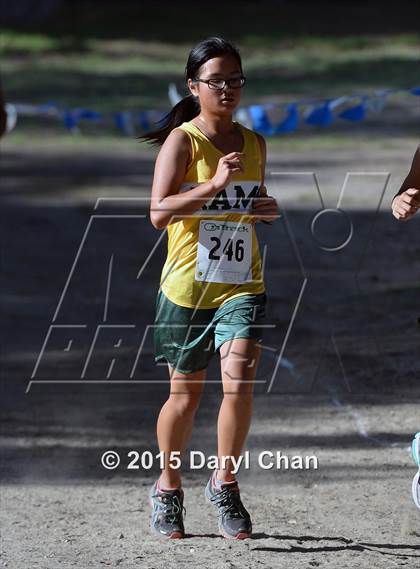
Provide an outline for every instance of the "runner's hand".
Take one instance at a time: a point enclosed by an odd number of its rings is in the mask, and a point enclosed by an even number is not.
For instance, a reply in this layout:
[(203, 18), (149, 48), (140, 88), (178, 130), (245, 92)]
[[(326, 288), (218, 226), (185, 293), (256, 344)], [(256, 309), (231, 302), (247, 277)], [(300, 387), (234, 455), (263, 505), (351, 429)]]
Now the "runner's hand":
[(250, 215), (253, 215), (252, 223), (256, 223), (258, 221), (263, 221), (272, 222), (281, 217), (278, 206), (276, 200), (272, 197), (267, 195), (267, 190), (265, 185), (260, 187), (259, 197), (253, 199), (253, 208)]
[(240, 152), (232, 152), (220, 158), (218, 164), (216, 172), (211, 180), (215, 187), (219, 191), (225, 188), (230, 182), (233, 176), (237, 172), (244, 172), (244, 168), (242, 160), (244, 153)]
[(420, 207), (420, 190), (413, 188), (409, 188), (400, 195), (395, 197), (392, 203), (392, 212), (396, 219), (401, 220), (407, 220), (411, 218), (417, 211)]

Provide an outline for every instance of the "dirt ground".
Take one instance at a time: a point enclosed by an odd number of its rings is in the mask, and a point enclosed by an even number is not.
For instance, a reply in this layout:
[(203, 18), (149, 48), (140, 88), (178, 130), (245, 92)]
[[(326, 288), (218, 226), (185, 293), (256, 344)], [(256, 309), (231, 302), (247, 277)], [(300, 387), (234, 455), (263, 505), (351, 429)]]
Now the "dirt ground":
[[(151, 468), (127, 469), (129, 451), (158, 453), (155, 432), (156, 418), (168, 392), (166, 370), (154, 364), (150, 336), (146, 336), (140, 362), (132, 379), (129, 372), (145, 326), (153, 322), (155, 296), (166, 243), (146, 218), (154, 156), (136, 149), (92, 150), (4, 144), (2, 158), (2, 388), (2, 566), (12, 569), (100, 568), (105, 567), (164, 569), (195, 566), (222, 569), (266, 567), (311, 568), (418, 568), (420, 559), (420, 517), (411, 497), (411, 482), (416, 470), (409, 449), (413, 434), (420, 429), (419, 396), (420, 359), (419, 292), (420, 268), (419, 215), (407, 223), (395, 221), (390, 212), (390, 202), (409, 167), (416, 146), (402, 138), (392, 146), (269, 154), (267, 187), (277, 198), (284, 214), (275, 227), (258, 225), (260, 244), (266, 255), (265, 275), (269, 309), (255, 399), (253, 421), (244, 451), (250, 451), (251, 467), (238, 472), (242, 498), (255, 523), (252, 539), (237, 543), (225, 540), (218, 534), (215, 513), (203, 497), (209, 469), (184, 469), (187, 540), (161, 541), (151, 534), (148, 490), (160, 471), (155, 461)], [(211, 456), (216, 452), (216, 421), (222, 393), (217, 359), (213, 360), (189, 448)], [(263, 450), (280, 451), (289, 457), (316, 455), (319, 469), (261, 469), (256, 459)], [(124, 349), (107, 379), (113, 335), (101, 337), (87, 365), (88, 349), (97, 325), (133, 325), (121, 332)], [(325, 212), (315, 230), (311, 223), (322, 204), (311, 173), (316, 172), (325, 208), (335, 208), (346, 172), (360, 172), (350, 177), (339, 205), (345, 214)], [(105, 470), (100, 457), (107, 449), (120, 453), (121, 463), (116, 470)], [(63, 352), (69, 337), (65, 328), (50, 330), (50, 325), (85, 326), (74, 330), (75, 349)], [(111, 256), (114, 264), (107, 318), (103, 316)], [(76, 259), (87, 226), (91, 227)], [(100, 200), (111, 197), (131, 200)]]

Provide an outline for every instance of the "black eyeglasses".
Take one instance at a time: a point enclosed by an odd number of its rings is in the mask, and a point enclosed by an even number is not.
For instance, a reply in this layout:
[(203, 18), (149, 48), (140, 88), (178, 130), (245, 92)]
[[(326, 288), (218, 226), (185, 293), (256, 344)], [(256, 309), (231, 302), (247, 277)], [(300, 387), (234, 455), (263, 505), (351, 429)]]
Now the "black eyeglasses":
[(223, 79), (209, 79), (205, 80), (199, 79), (195, 79), (194, 82), (202, 82), (207, 84), (210, 89), (217, 90), (223, 90), (227, 86), (234, 89), (240, 88), (244, 86), (246, 79), (244, 76), (234, 78), (225, 80)]

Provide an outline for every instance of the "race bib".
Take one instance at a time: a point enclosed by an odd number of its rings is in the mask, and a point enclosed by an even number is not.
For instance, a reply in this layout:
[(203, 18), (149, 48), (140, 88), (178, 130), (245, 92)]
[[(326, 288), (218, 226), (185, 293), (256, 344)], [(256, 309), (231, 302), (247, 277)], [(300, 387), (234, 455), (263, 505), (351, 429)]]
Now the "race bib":
[(211, 220), (200, 220), (199, 235), (195, 279), (198, 281), (239, 284), (252, 281), (252, 224), (248, 223), (222, 222)]

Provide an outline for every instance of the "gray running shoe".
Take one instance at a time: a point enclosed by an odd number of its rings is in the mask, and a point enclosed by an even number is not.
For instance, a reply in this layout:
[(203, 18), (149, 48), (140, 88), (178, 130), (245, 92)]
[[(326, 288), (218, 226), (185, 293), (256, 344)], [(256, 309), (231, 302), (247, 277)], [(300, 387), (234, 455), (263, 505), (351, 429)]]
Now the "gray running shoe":
[(213, 474), (209, 480), (206, 487), (205, 492), (206, 499), (216, 507), (218, 511), (218, 525), (220, 533), (226, 538), (231, 539), (243, 539), (250, 538), (252, 533), (252, 524), (249, 512), (245, 508), (241, 501), (238, 481), (222, 484), (220, 490), (213, 485)]
[(157, 481), (155, 481), (149, 493), (150, 504), (153, 509), (151, 520), (151, 529), (155, 531), (159, 536), (172, 539), (177, 539), (185, 537), (185, 533), (183, 521), (183, 512), (186, 513), (183, 503), (184, 497), (184, 492), (182, 488), (173, 490), (157, 490)]

